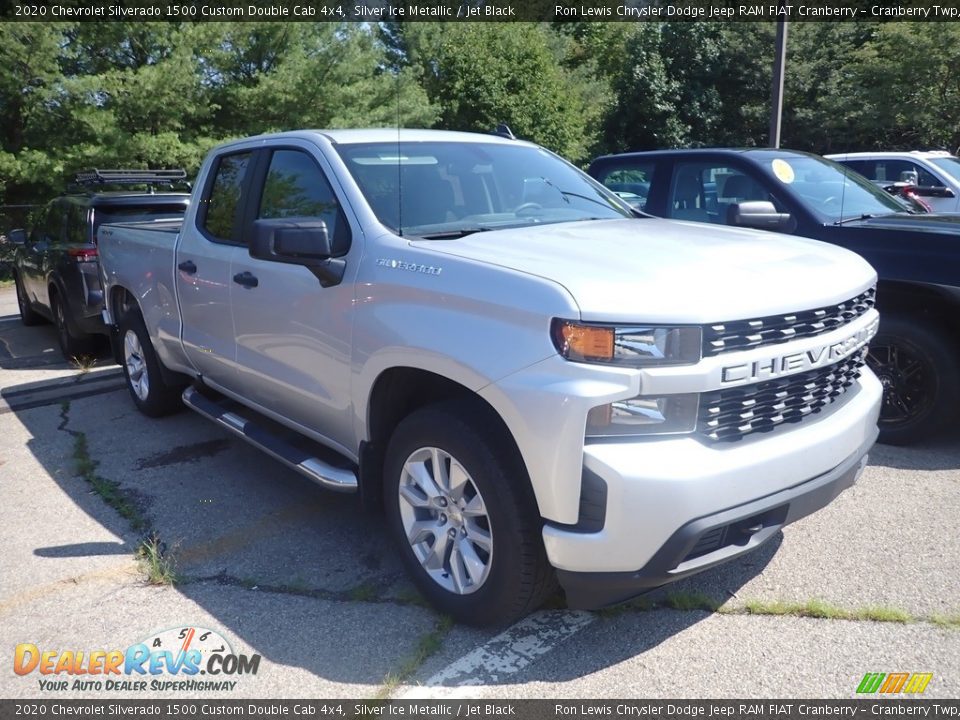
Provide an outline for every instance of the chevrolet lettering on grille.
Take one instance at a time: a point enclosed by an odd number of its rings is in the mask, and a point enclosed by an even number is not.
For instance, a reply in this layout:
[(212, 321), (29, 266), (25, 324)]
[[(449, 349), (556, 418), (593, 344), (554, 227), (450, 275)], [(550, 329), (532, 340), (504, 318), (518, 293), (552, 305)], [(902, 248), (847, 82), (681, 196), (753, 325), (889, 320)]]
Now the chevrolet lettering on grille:
[(721, 382), (725, 384), (760, 381), (806, 371), (835, 363), (855, 353), (868, 344), (877, 331), (879, 320), (874, 320), (870, 325), (840, 341), (808, 349), (804, 351), (775, 356), (751, 362), (722, 367)]

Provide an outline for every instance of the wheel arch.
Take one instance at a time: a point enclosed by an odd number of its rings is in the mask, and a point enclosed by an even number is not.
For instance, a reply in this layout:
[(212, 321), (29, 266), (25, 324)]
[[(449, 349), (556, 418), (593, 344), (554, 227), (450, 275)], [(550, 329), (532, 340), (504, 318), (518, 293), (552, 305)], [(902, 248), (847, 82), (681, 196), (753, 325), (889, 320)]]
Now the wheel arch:
[(935, 285), (881, 279), (878, 283), (877, 307), (882, 316), (886, 314), (906, 315), (922, 319), (939, 329), (953, 333), (953, 338), (946, 338), (955, 348), (960, 344), (955, 338), (960, 337), (960, 288), (951, 288)]
[(440, 374), (416, 367), (403, 366), (388, 368), (378, 375), (370, 391), (366, 411), (367, 439), (360, 444), (360, 491), (363, 502), (368, 507), (379, 508), (382, 504), (383, 470), (386, 447), (394, 428), (406, 417), (417, 410), (432, 405), (449, 402), (463, 403), (464, 411), (485, 431), (494, 433), (501, 440), (511, 462), (521, 476), (525, 491), (533, 497), (533, 491), (527, 470), (515, 438), (504, 420), (490, 403), (468, 387)]

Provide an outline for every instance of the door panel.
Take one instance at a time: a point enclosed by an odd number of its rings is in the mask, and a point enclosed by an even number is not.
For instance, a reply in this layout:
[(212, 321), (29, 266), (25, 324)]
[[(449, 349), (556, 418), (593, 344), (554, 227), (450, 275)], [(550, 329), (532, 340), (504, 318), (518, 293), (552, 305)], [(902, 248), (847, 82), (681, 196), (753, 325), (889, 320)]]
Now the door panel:
[(348, 257), (347, 275), (340, 284), (324, 288), (308, 267), (254, 259), (247, 252), (237, 257), (232, 274), (249, 273), (257, 279), (256, 288), (231, 282), (231, 298), (237, 342), (237, 361), (242, 395), (256, 403), (349, 448), (352, 443), (352, 423), (350, 411), (350, 384), (351, 312), (354, 288), (350, 279), (354, 272), (350, 258), (351, 228), (316, 158), (303, 149), (290, 148), (273, 150), (257, 204), (256, 218), (322, 219), (326, 223), (336, 255)]
[(231, 306), (232, 267), (237, 257), (247, 253), (240, 243), (243, 199), (252, 171), (254, 155), (252, 151), (221, 156), (210, 175), (195, 226), (185, 226), (176, 259), (177, 290), (182, 318), (182, 339), (185, 353), (192, 364), (205, 378), (229, 390), (237, 389), (236, 345)]

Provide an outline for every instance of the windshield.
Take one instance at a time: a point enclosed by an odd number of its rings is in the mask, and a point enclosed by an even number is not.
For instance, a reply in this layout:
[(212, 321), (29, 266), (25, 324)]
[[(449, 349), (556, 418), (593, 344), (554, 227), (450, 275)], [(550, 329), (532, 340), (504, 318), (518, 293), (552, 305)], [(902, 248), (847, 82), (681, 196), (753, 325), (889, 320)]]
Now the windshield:
[(904, 207), (883, 190), (856, 172), (824, 158), (809, 156), (790, 156), (761, 161), (782, 186), (799, 198), (807, 208), (828, 222), (836, 222), (866, 215), (875, 216), (904, 211)]
[(576, 168), (544, 149), (518, 144), (435, 142), (392, 142), (337, 146), (338, 151), (380, 222), (401, 234), (440, 238), (455, 237), (479, 231), (534, 224), (555, 223), (580, 220), (634, 217), (629, 206)]
[(928, 158), (932, 163), (950, 175), (955, 179), (960, 179), (960, 158), (953, 156), (940, 156), (942, 157)]

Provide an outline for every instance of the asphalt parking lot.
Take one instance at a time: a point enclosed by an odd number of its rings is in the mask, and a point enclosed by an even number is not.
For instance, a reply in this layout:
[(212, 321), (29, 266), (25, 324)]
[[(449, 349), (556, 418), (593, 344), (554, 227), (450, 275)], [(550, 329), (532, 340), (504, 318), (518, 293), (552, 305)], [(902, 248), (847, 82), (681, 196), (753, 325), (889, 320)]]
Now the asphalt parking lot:
[[(406, 579), (377, 516), (363, 512), (356, 498), (325, 492), (190, 412), (155, 421), (137, 414), (122, 384), (119, 369), (104, 359), (86, 369), (62, 362), (51, 326), (24, 328), (19, 322), (12, 288), (0, 289), (0, 489), (0, 698), (38, 697), (479, 698), (599, 698), (852, 697), (865, 672), (933, 672), (924, 698), (960, 698), (960, 432), (954, 431), (915, 448), (877, 447), (861, 480), (826, 509), (797, 523), (751, 556), (649, 596), (643, 602), (599, 613), (569, 612), (558, 597), (550, 606), (507, 630), (485, 631), (452, 625), (425, 606)], [(42, 650), (118, 650), (177, 627), (211, 631), (241, 654), (262, 656), (256, 674), (232, 675), (233, 689), (217, 691), (44, 690), (37, 672), (17, 676), (11, 668), (15, 646), (30, 642)], [(134, 556), (146, 537), (179, 576), (174, 584), (150, 584), (147, 564)]]

